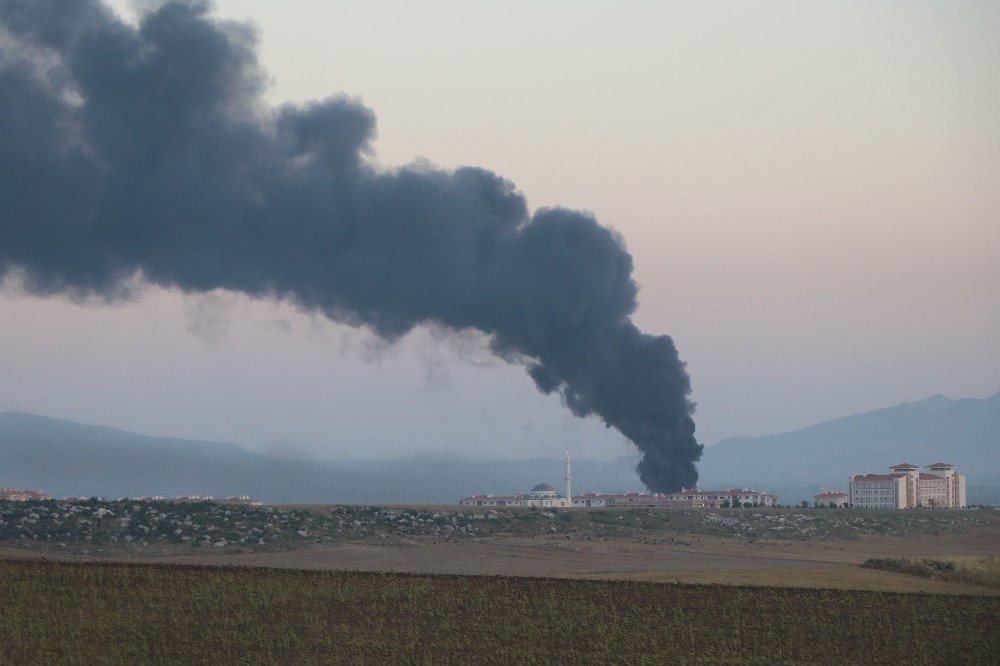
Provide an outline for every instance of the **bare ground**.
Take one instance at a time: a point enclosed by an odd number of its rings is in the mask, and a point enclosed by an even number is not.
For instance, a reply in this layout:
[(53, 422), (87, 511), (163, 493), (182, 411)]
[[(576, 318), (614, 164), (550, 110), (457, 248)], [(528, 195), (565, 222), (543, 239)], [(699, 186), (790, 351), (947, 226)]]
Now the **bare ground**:
[[(1000, 531), (987, 530), (968, 535), (867, 536), (850, 540), (780, 541), (770, 540), (753, 543), (729, 538), (695, 535), (679, 542), (654, 544), (627, 538), (590, 540), (509, 536), (447, 542), (433, 537), (395, 538), (379, 542), (365, 541), (302, 548), (279, 552), (241, 553), (202, 553), (161, 557), (117, 556), (135, 561), (147, 561), (289, 568), (589, 578), (834, 588), (890, 591), (998, 595), (1000, 590), (968, 584), (920, 578), (901, 574), (862, 568), (860, 564), (870, 557), (925, 557), (934, 558), (984, 556), (1000, 553)], [(0, 557), (38, 557), (38, 553), (17, 549), (3, 548)], [(46, 555), (62, 559), (81, 559), (80, 555)]]

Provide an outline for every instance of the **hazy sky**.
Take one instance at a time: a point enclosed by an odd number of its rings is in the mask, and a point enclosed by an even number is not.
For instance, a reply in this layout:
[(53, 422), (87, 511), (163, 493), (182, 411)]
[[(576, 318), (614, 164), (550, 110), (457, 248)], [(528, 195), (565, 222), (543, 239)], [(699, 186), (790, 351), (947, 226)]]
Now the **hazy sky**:
[[(534, 207), (558, 204), (590, 211), (625, 237), (642, 288), (636, 321), (645, 332), (672, 334), (692, 376), (699, 440), (710, 444), (725, 436), (776, 432), (943, 392), (951, 397), (982, 397), (1000, 391), (1000, 3), (996, 2), (683, 3), (536, 2), (218, 2), (219, 15), (256, 23), (262, 61), (272, 75), (271, 103), (321, 98), (340, 91), (360, 97), (378, 115), (377, 161), (389, 167), (420, 159), (445, 167), (478, 164), (514, 180)], [(523, 370), (490, 357), (481, 339), (420, 330), (389, 349), (369, 335), (278, 304), (227, 293), (192, 296), (150, 288), (134, 302), (114, 306), (29, 297), (10, 284), (0, 296), (0, 410), (20, 410), (157, 434), (221, 439), (280, 454), (362, 458), (460, 452), (474, 458), (553, 456), (569, 445), (581, 456), (619, 456), (632, 446), (593, 419), (575, 420), (556, 398), (541, 396)]]

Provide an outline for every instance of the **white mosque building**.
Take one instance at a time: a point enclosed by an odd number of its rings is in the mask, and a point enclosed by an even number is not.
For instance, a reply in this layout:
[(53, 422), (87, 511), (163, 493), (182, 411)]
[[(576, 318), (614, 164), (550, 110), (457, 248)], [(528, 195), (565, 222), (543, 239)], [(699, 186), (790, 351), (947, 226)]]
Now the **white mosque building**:
[(525, 507), (550, 508), (572, 508), (573, 504), (572, 495), (572, 477), (569, 450), (566, 449), (566, 496), (559, 495), (553, 487), (547, 483), (538, 483), (528, 493), (512, 495), (497, 495), (489, 494), (475, 495), (463, 498), (459, 501), (459, 505), (468, 506)]
[(459, 503), (464, 506), (518, 507), (559, 508), (568, 508), (572, 506), (572, 501), (557, 493), (553, 487), (547, 483), (539, 483), (526, 493), (511, 495), (480, 494), (462, 498)]

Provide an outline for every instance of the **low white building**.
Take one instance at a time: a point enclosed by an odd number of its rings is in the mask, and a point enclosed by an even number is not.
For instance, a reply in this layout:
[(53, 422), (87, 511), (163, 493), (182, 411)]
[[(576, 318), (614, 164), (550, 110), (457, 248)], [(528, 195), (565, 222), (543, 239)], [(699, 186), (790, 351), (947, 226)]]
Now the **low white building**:
[(557, 508), (570, 508), (571, 502), (565, 497), (557, 494), (553, 487), (546, 483), (539, 483), (528, 492), (523, 494), (507, 495), (501, 495), (485, 494), (469, 496), (461, 499), (458, 504), (465, 506), (520, 507)]
[(849, 494), (841, 491), (825, 491), (813, 496), (815, 506), (823, 507), (834, 507), (839, 508), (848, 506), (850, 503), (850, 498)]
[(745, 488), (734, 488), (726, 490), (708, 490), (686, 489), (670, 494), (655, 494), (635, 492), (606, 494), (589, 492), (575, 495), (568, 502), (565, 496), (558, 495), (552, 487), (545, 483), (536, 485), (529, 493), (513, 495), (502, 495), (484, 494), (462, 498), (459, 504), (468, 506), (572, 508), (628, 507), (718, 508), (735, 504), (757, 506), (777, 506), (780, 496)]
[(573, 497), (573, 507), (580, 507), (640, 506), (651, 507), (658, 506), (696, 508), (720, 508), (726, 506), (776, 506), (781, 498), (777, 495), (746, 488), (731, 488), (727, 490), (703, 490), (691, 488), (667, 494), (634, 492), (617, 494), (585, 493)]
[(458, 504), (465, 506), (565, 508), (615, 507), (649, 507), (653, 506), (699, 508), (716, 508), (726, 506), (778, 506), (779, 496), (746, 488), (734, 488), (716, 491), (691, 488), (668, 494), (631, 492), (614, 494), (586, 493), (574, 496), (572, 492), (572, 474), (568, 448), (566, 454), (566, 492), (564, 496), (558, 495), (553, 487), (546, 483), (539, 483), (526, 494), (506, 495), (480, 494), (462, 498)]

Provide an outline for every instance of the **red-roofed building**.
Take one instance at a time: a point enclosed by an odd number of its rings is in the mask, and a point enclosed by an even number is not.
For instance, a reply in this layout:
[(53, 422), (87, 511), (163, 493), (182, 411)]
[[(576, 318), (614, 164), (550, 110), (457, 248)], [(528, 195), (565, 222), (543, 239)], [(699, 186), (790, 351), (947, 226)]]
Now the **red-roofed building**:
[(460, 505), (467, 506), (520, 506), (525, 495), (507, 495), (479, 494), (462, 498), (459, 502)]
[(553, 487), (546, 483), (539, 483), (528, 492), (523, 494), (506, 495), (480, 494), (461, 498), (459, 504), (465, 506), (521, 507), (556, 508), (568, 508), (572, 506), (569, 499), (556, 493)]
[(849, 494), (841, 491), (824, 491), (814, 496), (814, 505), (821, 507), (835, 507), (837, 508), (849, 506)]
[(851, 506), (865, 508), (893, 508), (898, 509), (907, 508), (907, 475), (902, 473), (894, 474), (861, 474), (852, 476), (849, 485), (849, 501)]
[(692, 488), (667, 494), (629, 493), (610, 494), (592, 493), (584, 493), (573, 497), (573, 506), (577, 508), (596, 507), (652, 507), (717, 508), (736, 505), (741, 506), (776, 506), (780, 500), (780, 496), (747, 488), (732, 488), (725, 490), (703, 490)]
[[(561, 508), (637, 507), (717, 508), (734, 504), (758, 506), (776, 506), (781, 498), (776, 495), (745, 488), (733, 488), (726, 490), (711, 490), (683, 489), (675, 493), (667, 494), (631, 492), (606, 494), (589, 492), (573, 495), (571, 504), (545, 484), (541, 484), (527, 494), (503, 495), (482, 494), (462, 498), (459, 504), (467, 506), (488, 506), (527, 507), (531, 506)], [(536, 490), (543, 485), (547, 486), (542, 491)]]
[(945, 463), (936, 463), (929, 465), (930, 473), (921, 473), (919, 467), (906, 463), (892, 466), (893, 474), (858, 474), (852, 476), (849, 486), (849, 501), (851, 506), (865, 508), (913, 508), (918, 507), (961, 508), (967, 507), (965, 477), (957, 473), (953, 465)]
[(658, 507), (716, 508), (726, 506), (746, 507), (751, 506), (778, 506), (779, 496), (746, 488), (731, 488), (727, 490), (705, 490), (683, 488), (677, 492), (668, 494), (631, 492), (614, 494), (588, 493), (572, 495), (569, 450), (566, 451), (566, 495), (559, 495), (548, 483), (540, 483), (524, 494), (508, 495), (479, 494), (461, 498), (460, 505), (467, 506), (572, 508), (605, 507)]
[(51, 495), (35, 490), (25, 490), (5, 487), (0, 489), (0, 500), (9, 501), (20, 501), (43, 500), (51, 499)]

